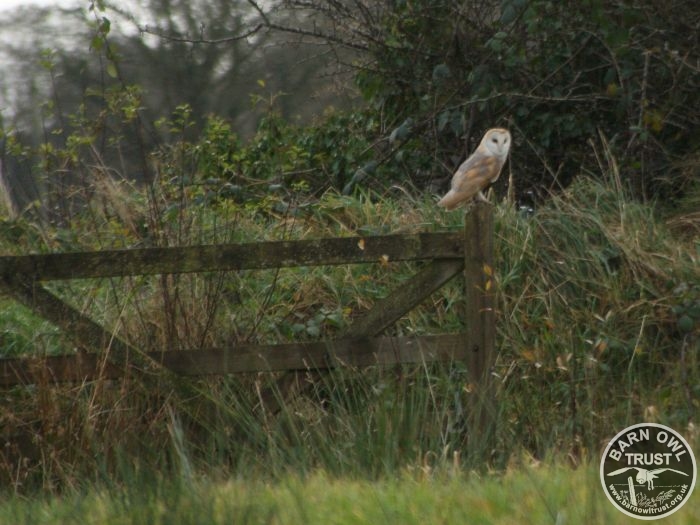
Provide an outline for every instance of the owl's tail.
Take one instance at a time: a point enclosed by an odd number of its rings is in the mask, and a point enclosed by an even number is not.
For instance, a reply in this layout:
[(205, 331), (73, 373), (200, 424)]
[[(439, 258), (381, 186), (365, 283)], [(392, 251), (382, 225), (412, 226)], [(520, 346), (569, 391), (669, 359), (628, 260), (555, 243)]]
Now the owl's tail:
[(471, 198), (478, 190), (473, 193), (461, 192), (457, 192), (452, 189), (442, 197), (442, 199), (438, 202), (438, 206), (443, 207), (448, 210), (452, 210), (454, 209), (463, 202)]

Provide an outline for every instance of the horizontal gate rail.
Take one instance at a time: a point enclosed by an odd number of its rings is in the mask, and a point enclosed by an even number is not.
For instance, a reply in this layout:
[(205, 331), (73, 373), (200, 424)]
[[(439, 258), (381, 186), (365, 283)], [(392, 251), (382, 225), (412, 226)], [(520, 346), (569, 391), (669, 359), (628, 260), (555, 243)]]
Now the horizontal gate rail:
[(67, 253), (37, 254), (18, 256), (0, 256), (0, 275), (9, 278), (20, 275), (39, 281), (163, 274), (255, 269), (268, 269), (286, 267), (408, 261), (450, 258), (460, 258), (464, 257), (463, 234), (446, 232), (394, 235), (319, 239), (315, 240), (280, 241), (183, 247), (166, 247)]
[[(318, 378), (321, 370), (342, 366), (388, 365), (434, 361), (460, 361), (466, 363), (473, 397), (472, 421), (477, 427), (489, 428), (493, 409), (491, 371), (494, 361), (495, 318), (493, 294), (493, 208), (485, 203), (476, 203), (466, 212), (464, 229), (459, 232), (421, 233), (179, 247), (146, 248), (89, 252), (0, 256), (0, 292), (12, 298), (62, 329), (79, 350), (74, 354), (54, 356), (27, 356), (0, 360), (0, 387), (32, 383), (116, 379), (131, 374), (174, 381), (178, 377), (254, 372), (288, 372), (279, 376), (275, 387), (260, 395), (263, 408), (272, 412), (281, 392), (290, 395), (301, 390), (308, 381), (299, 381), (300, 371)], [(221, 271), (272, 269), (286, 267), (396, 262), (400, 261), (427, 261), (416, 273), (361, 315), (335, 340), (258, 345), (236, 344), (226, 348), (150, 351), (134, 347), (43, 286), (42, 281)], [(385, 330), (457, 275), (464, 275), (464, 333), (395, 337), (381, 336)]]
[[(458, 360), (464, 345), (464, 336), (460, 334), (441, 334), (416, 337), (382, 337), (261, 345), (248, 344), (236, 345), (229, 349), (202, 349), (183, 351), (149, 352), (147, 356), (172, 372), (184, 376), (216, 375), (252, 372), (267, 372), (332, 368), (338, 366), (366, 366)], [(80, 352), (73, 355), (4, 359), (0, 360), (0, 386), (41, 382), (88, 381), (98, 379), (117, 379), (129, 373), (129, 369), (105, 361), (103, 356), (97, 353)]]

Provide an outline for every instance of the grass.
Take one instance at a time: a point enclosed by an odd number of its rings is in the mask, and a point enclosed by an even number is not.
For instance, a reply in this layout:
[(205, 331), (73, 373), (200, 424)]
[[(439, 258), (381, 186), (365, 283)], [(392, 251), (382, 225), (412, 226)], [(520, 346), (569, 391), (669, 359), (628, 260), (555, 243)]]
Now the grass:
[[(89, 491), (60, 498), (39, 499), (28, 502), (13, 500), (0, 506), (0, 522), (21, 525), (45, 523), (64, 524), (105, 525), (129, 523), (160, 524), (259, 524), (263, 523), (286, 524), (354, 524), (399, 523), (407, 525), (429, 523), (480, 523), (499, 524), (630, 523), (631, 519), (616, 510), (606, 499), (600, 486), (596, 465), (586, 465), (574, 470), (565, 466), (533, 463), (526, 467), (500, 474), (465, 474), (460, 471), (433, 471), (427, 466), (401, 472), (395, 477), (369, 481), (365, 479), (337, 478), (320, 471), (307, 476), (288, 475), (273, 482), (236, 478), (220, 481), (201, 479), (194, 481), (151, 480), (124, 487)], [(694, 496), (684, 507), (663, 521), (670, 524), (692, 524), (700, 519), (700, 500)]]
[[(180, 390), (142, 384), (137, 377), (75, 385), (41, 384), (4, 390), (0, 424), (5, 445), (0, 452), (0, 477), (6, 501), (1, 510), (12, 523), (69, 522), (78, 515), (84, 523), (178, 522), (285, 522), (468, 521), (502, 523), (622, 522), (600, 492), (594, 466), (607, 439), (629, 424), (655, 420), (678, 429), (697, 451), (698, 433), (695, 422), (700, 398), (699, 327), (694, 311), (700, 304), (700, 244), (690, 232), (697, 226), (693, 212), (663, 217), (656, 208), (627, 198), (614, 177), (606, 182), (583, 178), (529, 215), (503, 203), (496, 207), (497, 348), (497, 430), (494, 444), (470, 442), (463, 415), (470, 396), (464, 368), (459, 363), (365, 370), (343, 369), (324, 376), (306, 396), (287, 403), (276, 418), (257, 409), (259, 392), (272, 378), (255, 374), (193, 381)], [(55, 284), (51, 289), (118, 334), (145, 349), (195, 348), (240, 342), (289, 341), (334, 336), (377, 299), (414, 272), (417, 266), (404, 263), (160, 277), (112, 279)], [(6, 253), (303, 238), (461, 228), (462, 216), (439, 211), (430, 197), (412, 198), (403, 193), (378, 198), (325, 195), (307, 204), (290, 193), (271, 197), (254, 207), (225, 201), (200, 206), (181, 188), (164, 188), (156, 206), (145, 197), (111, 185), (112, 196), (93, 203), (89, 213), (59, 231), (42, 231), (15, 223), (0, 228)], [(51, 328), (14, 305), (2, 311), (4, 355), (67, 352), (71, 346)], [(461, 330), (462, 286), (454, 280), (391, 329), (396, 334), (449, 332)], [(690, 523), (699, 514), (691, 499), (676, 523)]]

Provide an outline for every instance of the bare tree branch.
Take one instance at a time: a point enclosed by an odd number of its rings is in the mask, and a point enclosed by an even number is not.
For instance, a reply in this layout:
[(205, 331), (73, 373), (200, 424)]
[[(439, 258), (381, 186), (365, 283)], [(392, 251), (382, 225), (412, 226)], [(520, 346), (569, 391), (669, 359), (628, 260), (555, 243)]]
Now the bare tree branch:
[(202, 36), (198, 38), (185, 37), (169, 35), (163, 32), (151, 29), (147, 26), (139, 27), (139, 31), (143, 34), (149, 34), (169, 41), (196, 44), (213, 44), (213, 45), (233, 42), (246, 39), (260, 31), (264, 27), (264, 23), (260, 23), (253, 28), (239, 35), (216, 39), (207, 39)]

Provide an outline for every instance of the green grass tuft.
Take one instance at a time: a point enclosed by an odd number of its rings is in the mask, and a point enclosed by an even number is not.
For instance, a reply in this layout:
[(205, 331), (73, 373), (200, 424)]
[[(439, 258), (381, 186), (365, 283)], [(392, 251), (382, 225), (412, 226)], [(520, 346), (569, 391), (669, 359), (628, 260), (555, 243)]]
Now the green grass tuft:
[[(427, 468), (403, 471), (393, 478), (373, 481), (335, 477), (321, 471), (308, 476), (288, 475), (272, 483), (261, 480), (233, 479), (218, 482), (207, 479), (199, 479), (190, 483), (156, 480), (113, 490), (92, 491), (59, 499), (35, 500), (31, 504), (16, 500), (0, 506), (0, 521), (20, 525), (51, 522), (107, 525), (124, 523), (165, 524), (258, 524), (262, 523), (353, 524), (400, 523), (404, 524), (443, 523), (447, 524), (480, 523), (498, 524), (629, 523), (629, 519), (608, 502), (600, 486), (596, 465), (587, 465), (575, 470), (559, 465), (535, 464), (503, 475), (468, 475), (446, 471), (434, 472)], [(699, 498), (691, 498), (685, 506), (664, 522), (674, 524), (691, 524), (700, 519)]]

